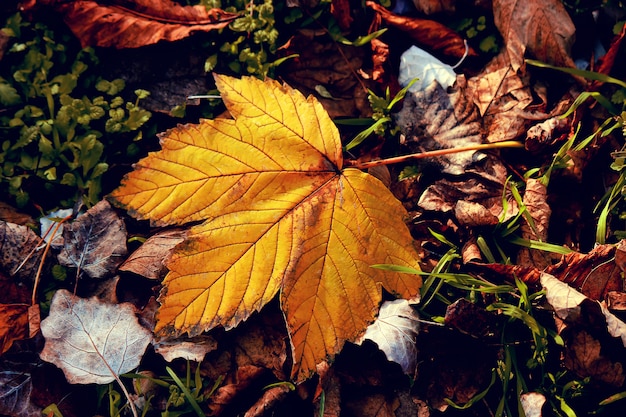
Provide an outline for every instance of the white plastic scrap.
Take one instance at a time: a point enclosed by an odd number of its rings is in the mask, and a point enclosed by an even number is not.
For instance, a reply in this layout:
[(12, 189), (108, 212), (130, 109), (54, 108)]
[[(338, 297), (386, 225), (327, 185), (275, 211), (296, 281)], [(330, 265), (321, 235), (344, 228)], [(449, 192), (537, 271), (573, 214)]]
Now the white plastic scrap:
[(453, 67), (442, 62), (438, 59), (427, 52), (415, 46), (412, 46), (402, 54), (400, 64), (398, 80), (402, 87), (406, 87), (410, 81), (416, 78), (418, 79), (408, 90), (412, 92), (422, 91), (435, 80), (445, 89), (453, 85), (456, 80), (456, 74), (453, 69)]

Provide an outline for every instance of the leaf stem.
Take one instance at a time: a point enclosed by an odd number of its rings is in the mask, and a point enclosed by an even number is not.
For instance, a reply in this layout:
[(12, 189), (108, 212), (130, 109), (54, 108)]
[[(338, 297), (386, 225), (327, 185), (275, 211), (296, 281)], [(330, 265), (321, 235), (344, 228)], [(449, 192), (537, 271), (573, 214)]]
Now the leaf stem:
[(441, 156), (456, 153), (469, 151), (493, 149), (504, 148), (520, 148), (524, 147), (524, 143), (513, 141), (505, 141), (495, 143), (481, 144), (463, 147), (442, 149), (406, 155), (390, 158), (365, 162), (351, 161), (346, 161), (346, 166), (360, 169), (364, 169), (384, 165), (388, 165), (405, 162), (415, 159), (421, 159)]

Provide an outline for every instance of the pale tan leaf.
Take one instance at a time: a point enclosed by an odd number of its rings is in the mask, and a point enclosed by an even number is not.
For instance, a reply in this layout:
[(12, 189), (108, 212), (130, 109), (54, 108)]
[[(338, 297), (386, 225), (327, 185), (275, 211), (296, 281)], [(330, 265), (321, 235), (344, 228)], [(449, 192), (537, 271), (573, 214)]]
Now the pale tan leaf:
[(151, 332), (140, 325), (136, 316), (134, 307), (130, 304), (105, 304), (94, 298), (82, 299), (65, 290), (58, 290), (53, 297), (49, 316), (41, 322), (41, 330), (46, 342), (40, 356), (42, 360), (53, 363), (63, 371), (68, 381), (73, 384), (106, 384), (115, 380), (115, 376), (131, 371), (138, 366), (146, 348), (152, 339)]

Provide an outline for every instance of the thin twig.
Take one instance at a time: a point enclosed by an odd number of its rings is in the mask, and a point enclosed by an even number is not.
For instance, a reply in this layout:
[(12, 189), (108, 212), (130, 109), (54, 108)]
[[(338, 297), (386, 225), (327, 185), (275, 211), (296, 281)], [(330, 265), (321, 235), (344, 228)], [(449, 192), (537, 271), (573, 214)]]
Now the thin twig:
[(500, 142), (487, 144), (481, 144), (464, 147), (442, 149), (418, 153), (385, 159), (369, 161), (368, 162), (346, 161), (346, 166), (360, 169), (364, 169), (384, 165), (388, 165), (406, 162), (415, 159), (422, 159), (442, 156), (450, 154), (469, 151), (484, 150), (502, 148), (520, 148), (524, 147), (524, 144), (516, 141), (504, 141)]

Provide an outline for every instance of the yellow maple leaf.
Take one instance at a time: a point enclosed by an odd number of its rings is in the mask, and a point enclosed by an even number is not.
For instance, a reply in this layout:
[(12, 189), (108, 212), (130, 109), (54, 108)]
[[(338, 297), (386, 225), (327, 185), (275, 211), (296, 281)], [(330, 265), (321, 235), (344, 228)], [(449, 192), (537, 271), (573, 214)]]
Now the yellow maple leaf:
[(169, 272), (163, 283), (156, 332), (163, 336), (176, 336), (185, 332), (195, 335), (220, 325), (230, 329), (260, 309), (279, 292), (290, 338), (294, 365), (291, 377), (300, 382), (311, 375), (319, 364), (340, 351), (345, 342), (357, 339), (375, 318), (382, 295), (381, 287), (404, 298), (417, 298), (421, 282), (418, 277), (370, 268), (372, 264), (385, 263), (417, 267), (418, 259), (408, 230), (403, 220), (407, 212), (379, 180), (355, 168), (344, 168), (339, 132), (319, 102), (273, 80), (261, 81), (251, 77), (235, 78), (216, 76), (217, 87), (233, 119), (205, 120), (196, 125), (178, 126), (161, 137), (162, 150), (142, 159), (113, 194), (112, 199), (139, 218), (151, 220), (154, 225), (169, 225), (204, 220), (200, 225), (192, 227), (186, 241), (178, 245), (168, 265)]

